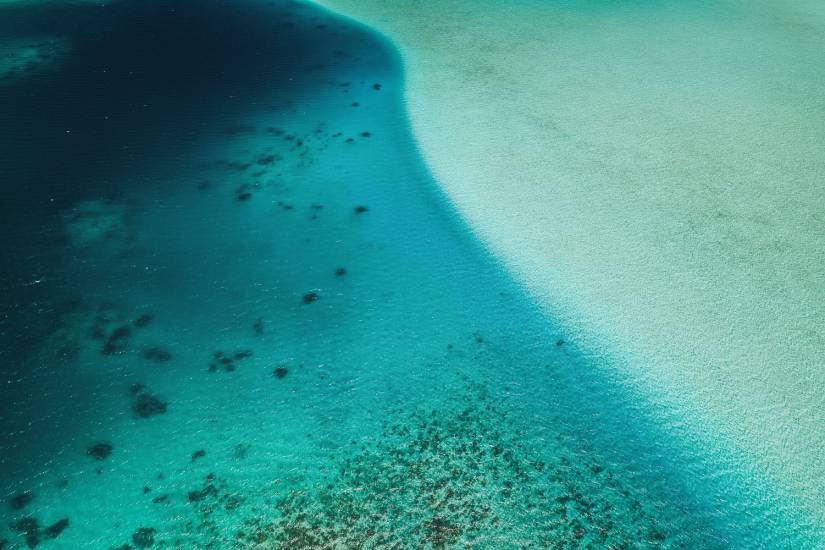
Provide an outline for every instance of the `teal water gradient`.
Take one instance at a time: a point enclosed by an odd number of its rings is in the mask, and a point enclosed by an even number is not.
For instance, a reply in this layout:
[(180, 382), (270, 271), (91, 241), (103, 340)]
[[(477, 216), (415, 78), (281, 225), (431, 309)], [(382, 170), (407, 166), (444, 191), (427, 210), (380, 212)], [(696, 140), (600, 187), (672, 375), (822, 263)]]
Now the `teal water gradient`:
[[(422, 165), (405, 119), (401, 65), (390, 46), (368, 31), (301, 4), (233, 2), (124, 3), (30, 15), (20, 6), (7, 13), (36, 26), (61, 15), (68, 38), (68, 71), (36, 66), (6, 79), (0, 88), (33, 110), (20, 116), (5, 110), (4, 148), (20, 147), (19, 155), (5, 161), (7, 202), (5, 301), (5, 386), (3, 390), (2, 489), (7, 498), (0, 536), (11, 547), (111, 548), (119, 545), (196, 548), (441, 547), (814, 548), (784, 517), (781, 502), (740, 482), (735, 471), (713, 471), (715, 450), (679, 438), (679, 420), (648, 409), (615, 378), (590, 366), (588, 354), (558, 330), (502, 271), (455, 215)], [(60, 124), (33, 119), (35, 107), (55, 99), (70, 123), (64, 142), (48, 133)], [(207, 37), (242, 54), (212, 57), (197, 46)], [(90, 79), (101, 78), (101, 99), (92, 102), (72, 95), (93, 88), (70, 79)], [(120, 119), (127, 140), (94, 127), (102, 116)], [(37, 161), (36, 143), (48, 143), (63, 167)], [(98, 70), (117, 56), (124, 60), (114, 84)], [(154, 56), (178, 44), (181, 50), (168, 65)], [(156, 51), (143, 52), (149, 39), (157, 41)], [(94, 61), (91, 51), (115, 52)]]

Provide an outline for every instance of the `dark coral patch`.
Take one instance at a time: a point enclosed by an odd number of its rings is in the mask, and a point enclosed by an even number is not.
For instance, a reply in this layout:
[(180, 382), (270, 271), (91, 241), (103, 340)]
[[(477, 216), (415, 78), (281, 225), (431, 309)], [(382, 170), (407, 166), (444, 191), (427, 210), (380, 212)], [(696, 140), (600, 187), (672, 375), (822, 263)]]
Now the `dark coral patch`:
[(68, 518), (63, 518), (54, 523), (46, 528), (44, 532), (47, 538), (52, 539), (57, 537), (68, 527), (70, 522)]
[(236, 352), (233, 356), (235, 360), (239, 360), (248, 358), (252, 356), (253, 354), (252, 350), (246, 349), (242, 350), (240, 350)]
[(105, 355), (113, 355), (123, 353), (126, 349), (132, 333), (130, 327), (124, 325), (115, 329), (108, 337), (105, 341), (101, 351)]
[(261, 157), (257, 159), (257, 164), (265, 166), (270, 165), (276, 162), (281, 159), (276, 155), (272, 154), (268, 154)]
[(28, 516), (17, 521), (13, 526), (14, 530), (24, 536), (26, 544), (29, 548), (36, 548), (40, 542), (40, 528), (38, 520), (34, 517)]
[(135, 400), (132, 406), (132, 409), (135, 415), (140, 418), (147, 418), (167, 412), (167, 403), (161, 400), (157, 397), (148, 393), (140, 393)]
[(9, 501), (10, 507), (14, 510), (20, 510), (24, 508), (31, 503), (34, 498), (34, 494), (30, 491), (24, 491), (13, 496)]
[(555, 465), (536, 459), (535, 450), (509, 426), (506, 412), (488, 403), (484, 387), (472, 386), (467, 398), (441, 410), (426, 410), (404, 413), (400, 423), (391, 425), (374, 446), (361, 446), (361, 453), (343, 461), (338, 472), (317, 492), (295, 490), (277, 502), (281, 516), (272, 523), (255, 519), (248, 521), (241, 540), (248, 544), (287, 548), (381, 547), (441, 548), (464, 547), (507, 547), (512, 541), (509, 525), (525, 525), (524, 547), (588, 548), (629, 547), (639, 534), (656, 541), (656, 548), (674, 541), (631, 494), (636, 489), (623, 486), (609, 473), (592, 474), (605, 468), (593, 460), (562, 450)]
[(143, 527), (135, 531), (132, 536), (132, 543), (138, 548), (148, 548), (154, 545), (155, 539), (156, 529)]
[(147, 326), (151, 323), (154, 318), (154, 316), (150, 314), (143, 314), (136, 318), (133, 323), (135, 327), (142, 328)]
[(273, 372), (273, 376), (277, 377), (278, 378), (285, 378), (288, 373), (288, 369), (285, 367), (281, 366), (276, 368)]
[(107, 458), (112, 453), (113, 449), (113, 445), (108, 442), (101, 442), (96, 444), (89, 447), (86, 452), (86, 455), (92, 457), (97, 460), (103, 460)]
[(197, 502), (206, 499), (206, 498), (216, 496), (218, 493), (217, 489), (212, 483), (208, 483), (201, 489), (197, 490), (189, 491), (188, 496), (188, 502)]
[(244, 349), (236, 352), (231, 356), (226, 354), (222, 351), (218, 351), (214, 353), (214, 360), (210, 363), (209, 372), (215, 372), (220, 369), (226, 372), (233, 372), (237, 369), (235, 362), (250, 358), (253, 354), (253, 351), (248, 349)]
[(144, 349), (141, 355), (144, 359), (152, 361), (158, 363), (164, 363), (169, 361), (173, 358), (171, 352), (159, 347), (152, 347), (150, 348)]

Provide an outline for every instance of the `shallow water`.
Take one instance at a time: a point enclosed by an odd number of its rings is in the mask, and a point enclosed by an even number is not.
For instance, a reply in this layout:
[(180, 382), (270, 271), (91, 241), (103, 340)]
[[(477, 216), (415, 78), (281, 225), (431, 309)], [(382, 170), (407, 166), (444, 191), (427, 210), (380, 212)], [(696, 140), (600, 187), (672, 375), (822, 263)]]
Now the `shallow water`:
[[(9, 548), (215, 547), (571, 547), (801, 547), (772, 495), (748, 492), (734, 472), (714, 472), (698, 442), (680, 439), (679, 418), (655, 416), (617, 380), (590, 365), (588, 353), (566, 338), (503, 273), (451, 210), (422, 164), (404, 117), (402, 68), (391, 46), (371, 32), (307, 5), (287, 2), (123, 2), (106, 5), (19, 3), (0, 8), (0, 34), (44, 62), (19, 64), (0, 79), (2, 218), (2, 301), (0, 491), (4, 496), (0, 536)], [(32, 44), (56, 44), (45, 56), (31, 53)]]

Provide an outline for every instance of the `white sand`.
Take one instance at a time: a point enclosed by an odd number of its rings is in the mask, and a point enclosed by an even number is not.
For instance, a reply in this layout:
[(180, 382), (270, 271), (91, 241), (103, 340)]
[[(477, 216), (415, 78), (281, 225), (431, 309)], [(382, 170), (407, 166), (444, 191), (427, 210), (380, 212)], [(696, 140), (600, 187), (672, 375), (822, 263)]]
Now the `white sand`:
[(384, 32), (401, 49), (408, 77), (406, 97), (414, 131), (427, 161), (440, 185), (483, 240), (569, 330), (573, 339), (654, 400), (690, 417), (694, 425), (682, 429), (708, 439), (705, 444), (748, 463), (806, 511), (818, 530), (825, 522), (825, 207), (825, 3), (772, 0), (703, 2), (514, 1), (448, 0), (321, 0), (322, 4)]

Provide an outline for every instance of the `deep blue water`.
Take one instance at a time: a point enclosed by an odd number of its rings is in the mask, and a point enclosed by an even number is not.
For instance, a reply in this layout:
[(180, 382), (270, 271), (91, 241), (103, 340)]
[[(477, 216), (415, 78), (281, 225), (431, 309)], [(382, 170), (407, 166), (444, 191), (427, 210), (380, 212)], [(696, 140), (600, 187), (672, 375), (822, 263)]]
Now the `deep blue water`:
[(777, 516), (765, 513), (775, 501), (742, 493), (733, 473), (709, 478), (702, 451), (678, 439), (677, 419), (655, 417), (618, 380), (588, 364), (587, 350), (579, 350), (500, 269), (452, 210), (421, 162), (405, 120), (402, 66), (390, 44), (365, 29), (298, 2), (121, 1), (104, 5), (51, 3), (0, 7), (0, 37), (38, 45), (36, 58), (0, 75), (0, 183), (2, 187), (0, 402), (0, 538), (9, 548), (214, 547), (513, 547), (798, 547)]

